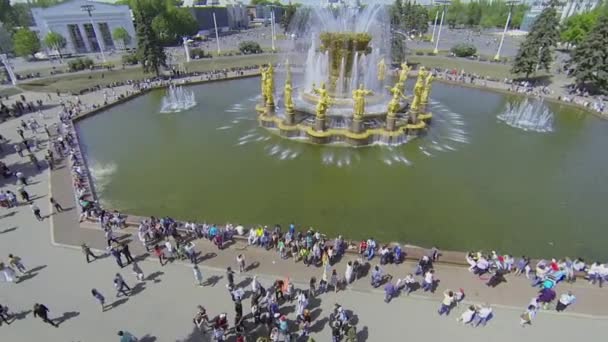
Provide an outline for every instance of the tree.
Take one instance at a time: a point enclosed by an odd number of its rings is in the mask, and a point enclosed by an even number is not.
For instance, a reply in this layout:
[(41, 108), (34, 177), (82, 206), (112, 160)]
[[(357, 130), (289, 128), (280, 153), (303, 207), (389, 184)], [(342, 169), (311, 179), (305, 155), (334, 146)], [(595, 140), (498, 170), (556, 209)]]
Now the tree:
[(566, 43), (569, 45), (577, 45), (582, 42), (591, 30), (596, 25), (600, 13), (599, 8), (595, 10), (574, 15), (568, 18), (562, 27), (560, 35), (561, 41)]
[(56, 50), (58, 54), (60, 59), (62, 59), (61, 49), (65, 47), (66, 45), (66, 41), (64, 37), (58, 33), (53, 31), (50, 31), (44, 38), (44, 43), (48, 48)]
[[(405, 56), (405, 44), (404, 39), (401, 35), (396, 33), (391, 33), (391, 59), (396, 62), (400, 62), (404, 60)], [(399, 30), (402, 28), (403, 18), (403, 12), (404, 8), (401, 0), (395, 0), (395, 4), (391, 5), (389, 12), (390, 16), (390, 25), (391, 31)]]
[(158, 76), (160, 76), (161, 67), (166, 67), (166, 56), (163, 47), (159, 44), (159, 40), (157, 34), (152, 27), (152, 21), (155, 14), (153, 5), (150, 1), (142, 0), (136, 0), (133, 11), (135, 22), (137, 41), (137, 53), (139, 60), (142, 65), (144, 72), (153, 72)]
[(455, 56), (460, 57), (468, 57), (473, 56), (475, 55), (477, 51), (475, 46), (471, 44), (465, 43), (461, 43), (454, 45), (450, 50)]
[(0, 22), (0, 54), (5, 54), (13, 52), (13, 45), (12, 38), (10, 33), (4, 26), (2, 22)]
[(286, 33), (296, 13), (298, 6), (298, 4), (295, 5), (290, 2), (287, 6), (284, 7), (284, 12), (281, 18), (281, 20), (280, 24), (284, 31)]
[(33, 57), (35, 53), (39, 51), (40, 47), (40, 42), (38, 37), (36, 33), (26, 28), (22, 28), (17, 30), (13, 36), (13, 42), (15, 53), (20, 56), (31, 56)]
[(569, 64), (574, 65), (573, 74), (578, 85), (584, 87), (590, 86), (600, 93), (608, 94), (608, 6), (604, 5), (601, 10), (596, 23), (589, 32), (589, 34), (577, 45), (572, 54)]
[(16, 26), (16, 21), (15, 23), (14, 17), (13, 8), (10, 3), (10, 0), (0, 0), (0, 22), (4, 24), (4, 27), (8, 29), (9, 30)]
[(244, 41), (239, 44), (239, 51), (244, 54), (257, 54), (262, 52), (262, 49), (258, 43), (254, 41)]
[(174, 43), (179, 40), (182, 36), (190, 36), (197, 32), (198, 25), (191, 12), (185, 8), (177, 8), (172, 5), (168, 5), (168, 7), (163, 8), (163, 12), (156, 14), (152, 20), (152, 26), (156, 33), (157, 33), (162, 44), (169, 44)]
[(551, 0), (548, 5), (535, 20), (528, 35), (523, 43), (521, 44), (512, 68), (512, 72), (518, 74), (525, 74), (527, 79), (533, 73), (542, 68), (549, 72), (553, 57), (554, 49), (557, 44), (559, 37), (559, 19), (557, 15), (556, 7), (559, 5), (557, 0)]
[(123, 50), (127, 48), (126, 47), (129, 43), (131, 39), (131, 38), (127, 30), (123, 27), (118, 27), (113, 30), (112, 35), (113, 39), (121, 42)]

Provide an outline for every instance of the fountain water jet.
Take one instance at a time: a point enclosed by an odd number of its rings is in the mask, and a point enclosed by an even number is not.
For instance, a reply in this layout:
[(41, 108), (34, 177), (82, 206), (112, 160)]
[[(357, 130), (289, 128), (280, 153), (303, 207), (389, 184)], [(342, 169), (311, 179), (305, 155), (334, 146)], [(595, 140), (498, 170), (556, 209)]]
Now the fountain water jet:
[(505, 111), (498, 115), (497, 119), (512, 127), (518, 128), (525, 131), (544, 132), (553, 132), (553, 114), (547, 106), (542, 101), (531, 100), (527, 98), (525, 100), (514, 105), (509, 102)]
[(194, 94), (192, 91), (186, 90), (181, 86), (170, 85), (167, 89), (167, 94), (162, 98), (161, 113), (180, 112), (191, 108), (196, 106), (196, 102)]

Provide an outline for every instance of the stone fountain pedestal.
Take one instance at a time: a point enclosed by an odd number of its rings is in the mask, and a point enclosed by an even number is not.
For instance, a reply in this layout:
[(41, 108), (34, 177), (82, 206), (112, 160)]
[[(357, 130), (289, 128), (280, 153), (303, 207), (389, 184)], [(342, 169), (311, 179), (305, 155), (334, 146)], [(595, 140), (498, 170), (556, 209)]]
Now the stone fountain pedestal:
[(266, 105), (266, 114), (269, 115), (274, 115), (275, 113), (275, 104), (271, 102), (267, 102)]
[(396, 125), (396, 117), (393, 117), (387, 116), (386, 123), (386, 130), (389, 131), (395, 131)]
[(317, 117), (315, 119), (315, 130), (318, 131), (325, 131), (326, 129), (326, 119), (325, 117), (321, 118)]
[(291, 111), (286, 111), (285, 119), (284, 121), (285, 125), (293, 126), (295, 123), (295, 114), (293, 110)]
[(351, 127), (351, 131), (354, 133), (361, 133), (363, 130), (363, 120), (359, 119), (353, 119), (352, 122)]

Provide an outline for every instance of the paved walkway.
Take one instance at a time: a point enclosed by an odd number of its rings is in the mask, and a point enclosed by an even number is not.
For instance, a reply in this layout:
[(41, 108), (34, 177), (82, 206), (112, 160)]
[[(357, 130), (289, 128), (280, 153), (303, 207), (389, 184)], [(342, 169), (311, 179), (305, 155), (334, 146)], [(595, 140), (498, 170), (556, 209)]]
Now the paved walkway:
[[(236, 253), (244, 253), (248, 262), (258, 266), (236, 279), (244, 286), (249, 283), (248, 278), (257, 273), (266, 287), (278, 276), (291, 276), (297, 287), (304, 287), (311, 275), (321, 277), (320, 269), (280, 259), (277, 254), (237, 244), (221, 252), (205, 241), (197, 241), (197, 250), (201, 252), (201, 270), (211, 285), (200, 288), (195, 286), (190, 266), (180, 262), (161, 267), (156, 260), (142, 261), (141, 266), (148, 279), (136, 289), (137, 295), (115, 301), (112, 279), (115, 272), (121, 272), (131, 286), (135, 286), (135, 278), (128, 267), (121, 270), (110, 257), (87, 264), (78, 247), (83, 241), (100, 250), (105, 244), (102, 232), (92, 224), (78, 225), (75, 209), (53, 215), (41, 222), (35, 220), (28, 205), (0, 212), (0, 259), (5, 261), (8, 253), (19, 255), (33, 272), (18, 284), (0, 283), (0, 301), (13, 311), (22, 313), (13, 324), (0, 327), (2, 341), (117, 341), (116, 330), (128, 330), (147, 341), (208, 341), (193, 332), (192, 320), (197, 304), (205, 305), (212, 316), (225, 311), (232, 322), (234, 310), (225, 287), (224, 270), (227, 265), (235, 266)], [(336, 302), (357, 314), (360, 341), (390, 341), (401, 335), (416, 339), (443, 341), (449, 339), (459, 341), (536, 341), (541, 340), (568, 341), (585, 336), (603, 336), (608, 326), (608, 293), (581, 281), (574, 285), (559, 284), (558, 294), (572, 288), (579, 300), (567, 312), (559, 314), (553, 311), (540, 312), (532, 327), (519, 328), (518, 316), (535, 292), (524, 278), (508, 277), (508, 283), (491, 290), (463, 268), (439, 265), (435, 268), (440, 282), (437, 294), (448, 288), (464, 288), (469, 302), (489, 302), (494, 308), (495, 318), (484, 328), (463, 327), (454, 321), (462, 309), (458, 307), (449, 318), (438, 318), (436, 311), (439, 304), (439, 295), (425, 295), (418, 293), (384, 304), (382, 292), (370, 288), (368, 278), (357, 281), (347, 291), (322, 295), (319, 301), (312, 301), (315, 337), (320, 341), (329, 341), (328, 316)], [(49, 192), (65, 207), (75, 206), (67, 167), (38, 172), (15, 153), (4, 151), (3, 160), (15, 170), (21, 170), (32, 177), (33, 183), (27, 187), (45, 216), (50, 213)], [(34, 302), (45, 303), (51, 310), (50, 317), (63, 317), (59, 330), (44, 324), (29, 313)], [(113, 304), (112, 310), (102, 313), (89, 292), (94, 286)], [(20, 120), (11, 120), (0, 125), (0, 134), (12, 140), (17, 140), (16, 128)], [(385, 268), (398, 278), (412, 271), (413, 264), (408, 264)], [(295, 318), (293, 304), (281, 308), (290, 320)], [(131, 245), (132, 254), (139, 255), (145, 253), (136, 240)], [(82, 101), (99, 100), (103, 96), (99, 93), (82, 96)], [(15, 191), (16, 185), (3, 179), (3, 188)], [(334, 267), (343, 275), (344, 265), (344, 260)], [(46, 111), (47, 118), (56, 114), (57, 108)], [(249, 311), (249, 300), (243, 302), (245, 314)], [(38, 151), (38, 156), (41, 160), (44, 151)], [(125, 235), (134, 231), (127, 229)]]

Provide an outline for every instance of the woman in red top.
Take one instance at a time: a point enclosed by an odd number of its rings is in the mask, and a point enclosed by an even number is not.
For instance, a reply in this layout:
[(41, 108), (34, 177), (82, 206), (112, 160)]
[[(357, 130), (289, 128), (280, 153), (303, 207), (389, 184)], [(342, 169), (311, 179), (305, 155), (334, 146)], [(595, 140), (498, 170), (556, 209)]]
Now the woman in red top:
[(164, 266), (163, 259), (164, 254), (162, 249), (159, 245), (155, 245), (154, 248), (154, 253), (158, 258), (161, 266)]

